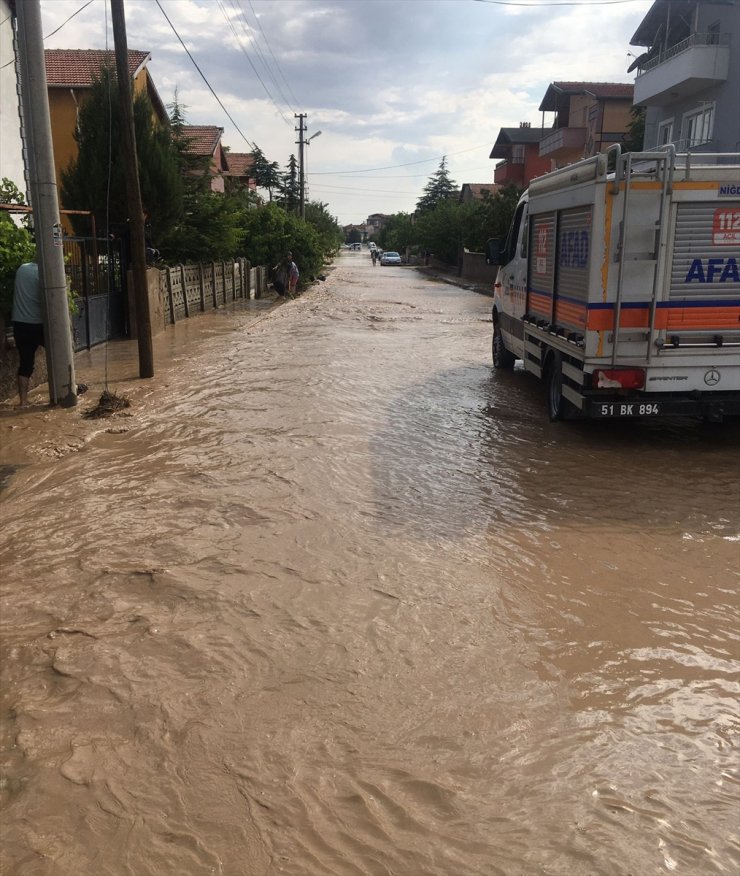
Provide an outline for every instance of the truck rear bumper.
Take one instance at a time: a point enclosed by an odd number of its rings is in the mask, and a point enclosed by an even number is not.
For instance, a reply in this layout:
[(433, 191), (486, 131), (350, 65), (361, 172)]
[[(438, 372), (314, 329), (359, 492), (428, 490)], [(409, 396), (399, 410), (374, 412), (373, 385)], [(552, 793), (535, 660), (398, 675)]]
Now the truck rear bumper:
[(699, 417), (718, 422), (726, 416), (740, 416), (740, 393), (735, 392), (721, 393), (707, 393), (694, 392), (685, 394), (651, 393), (605, 396), (601, 394), (585, 394), (581, 415), (595, 419), (641, 417), (652, 418), (675, 417)]

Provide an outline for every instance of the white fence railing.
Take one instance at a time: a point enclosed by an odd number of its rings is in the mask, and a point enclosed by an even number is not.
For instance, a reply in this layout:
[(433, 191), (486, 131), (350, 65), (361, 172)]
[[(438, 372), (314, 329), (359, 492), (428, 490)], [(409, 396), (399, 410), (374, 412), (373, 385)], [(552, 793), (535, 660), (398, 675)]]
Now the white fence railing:
[(673, 45), (661, 51), (657, 54), (641, 63), (638, 67), (637, 72), (638, 77), (654, 69), (674, 57), (686, 51), (695, 46), (729, 46), (730, 37), (729, 33), (706, 32), (708, 33), (695, 33)]

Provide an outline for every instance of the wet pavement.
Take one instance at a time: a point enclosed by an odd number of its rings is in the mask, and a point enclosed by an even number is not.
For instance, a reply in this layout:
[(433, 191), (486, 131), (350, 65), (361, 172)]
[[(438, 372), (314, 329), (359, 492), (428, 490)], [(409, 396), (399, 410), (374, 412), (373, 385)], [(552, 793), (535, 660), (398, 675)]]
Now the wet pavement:
[[(739, 425), (706, 427), (692, 422), (550, 424), (541, 387), (524, 372), (494, 373), (490, 366), (490, 299), (402, 268), (373, 266), (365, 253), (345, 253), (323, 284), (275, 308), (264, 302), (188, 320), (155, 341), (155, 379), (138, 381), (135, 344), (111, 345), (78, 358), (78, 379), (91, 387), (76, 410), (0, 408), (1, 531), (0, 874), (82, 876), (169, 874), (468, 876), (627, 876), (729, 874), (739, 871), (738, 573), (740, 569)], [(109, 387), (130, 397), (131, 409), (104, 421), (82, 418), (102, 390), (107, 366)]]

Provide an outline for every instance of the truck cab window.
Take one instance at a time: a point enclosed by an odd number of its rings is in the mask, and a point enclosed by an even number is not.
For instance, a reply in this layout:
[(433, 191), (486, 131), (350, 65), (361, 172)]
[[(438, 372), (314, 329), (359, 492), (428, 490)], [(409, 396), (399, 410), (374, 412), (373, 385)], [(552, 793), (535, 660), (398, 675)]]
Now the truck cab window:
[(523, 202), (518, 205), (507, 237), (503, 255), (503, 264), (506, 264), (513, 259), (516, 254), (516, 250), (524, 212), (527, 202)]

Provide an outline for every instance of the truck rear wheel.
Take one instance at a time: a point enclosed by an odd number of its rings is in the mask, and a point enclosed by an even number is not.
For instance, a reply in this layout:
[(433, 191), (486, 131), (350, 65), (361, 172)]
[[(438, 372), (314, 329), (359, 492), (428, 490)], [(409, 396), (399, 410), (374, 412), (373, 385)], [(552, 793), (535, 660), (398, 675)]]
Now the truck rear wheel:
[(514, 367), (515, 361), (515, 356), (506, 348), (498, 322), (494, 320), (494, 329), (492, 343), (492, 354), (493, 364), (496, 369), (503, 369), (510, 370)]
[(551, 356), (547, 374), (547, 397), (548, 413), (550, 421), (557, 421), (563, 419), (566, 413), (568, 402), (563, 398), (562, 391), (563, 376), (562, 373), (562, 358), (560, 354), (556, 352)]

